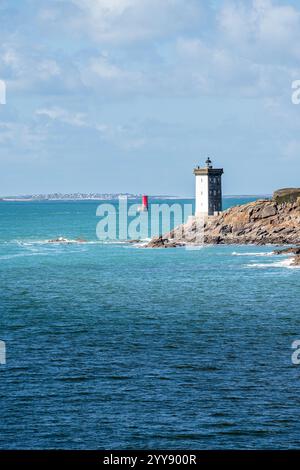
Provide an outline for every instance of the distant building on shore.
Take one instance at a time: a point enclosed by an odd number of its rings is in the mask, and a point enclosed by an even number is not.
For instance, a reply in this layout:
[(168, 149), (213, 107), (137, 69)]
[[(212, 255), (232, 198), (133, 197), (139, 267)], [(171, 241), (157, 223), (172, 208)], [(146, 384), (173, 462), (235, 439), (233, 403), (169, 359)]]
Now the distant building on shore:
[(199, 166), (194, 169), (194, 173), (196, 178), (196, 193), (195, 197), (196, 201), (195, 215), (217, 215), (222, 209), (222, 179), (223, 169), (217, 168), (213, 168), (212, 162), (209, 157), (206, 161), (206, 165), (203, 169)]

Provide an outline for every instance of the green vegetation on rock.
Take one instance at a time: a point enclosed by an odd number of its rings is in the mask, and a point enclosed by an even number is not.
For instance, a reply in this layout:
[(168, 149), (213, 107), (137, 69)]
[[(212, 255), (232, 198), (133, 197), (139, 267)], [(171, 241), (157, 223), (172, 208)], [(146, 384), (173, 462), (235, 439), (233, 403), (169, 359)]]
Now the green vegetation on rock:
[(286, 188), (275, 191), (273, 195), (273, 200), (279, 204), (284, 203), (289, 203), (296, 202), (300, 196), (300, 188)]

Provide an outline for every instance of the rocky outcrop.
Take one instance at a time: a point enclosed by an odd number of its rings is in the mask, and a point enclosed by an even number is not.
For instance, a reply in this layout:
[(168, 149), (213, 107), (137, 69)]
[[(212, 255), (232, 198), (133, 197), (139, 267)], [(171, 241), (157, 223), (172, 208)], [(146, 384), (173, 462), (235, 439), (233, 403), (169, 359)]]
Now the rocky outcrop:
[(82, 238), (77, 238), (73, 240), (72, 239), (68, 239), (63, 237), (58, 237), (54, 239), (47, 240), (47, 243), (59, 244), (63, 244), (80, 243), (84, 243), (88, 242), (84, 239)]
[(285, 249), (275, 250), (274, 250), (272, 254), (277, 255), (295, 255), (292, 259), (291, 266), (300, 266), (300, 246), (296, 247), (290, 247)]
[(164, 238), (163, 236), (157, 236), (159, 237), (154, 237), (147, 245), (147, 247), (152, 248), (172, 248), (185, 245), (185, 243), (183, 241), (182, 243), (176, 240), (174, 240), (174, 241), (168, 238)]
[(293, 258), (292, 266), (300, 266), (300, 255), (296, 255), (298, 256), (295, 256), (294, 260)]
[(300, 188), (284, 188), (286, 189), (281, 189), (274, 192), (273, 197), (273, 198), (276, 202), (280, 204), (283, 203), (289, 203), (297, 201), (298, 198), (300, 198)]
[(300, 247), (291, 247), (284, 249), (274, 250), (272, 254), (279, 255), (284, 255), (289, 254), (300, 255)]
[(290, 200), (286, 200), (282, 201), (278, 199), (279, 194), (287, 196), (287, 194), (278, 192), (274, 193), (273, 199), (263, 199), (243, 205), (230, 208), (218, 215), (207, 217), (204, 223), (204, 227), (194, 218), (187, 223), (176, 228), (170, 232), (160, 237), (153, 238), (147, 246), (150, 247), (159, 247), (180, 246), (190, 244), (199, 244), (199, 230), (203, 231), (203, 242), (207, 244), (267, 244), (282, 245), (286, 244), (295, 245), (300, 244), (300, 197), (296, 196), (300, 190), (289, 190)]

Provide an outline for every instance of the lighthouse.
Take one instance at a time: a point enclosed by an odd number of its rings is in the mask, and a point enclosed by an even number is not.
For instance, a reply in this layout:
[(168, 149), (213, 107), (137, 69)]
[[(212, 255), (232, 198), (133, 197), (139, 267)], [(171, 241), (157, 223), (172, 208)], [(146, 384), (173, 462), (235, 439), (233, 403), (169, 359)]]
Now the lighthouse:
[(204, 215), (208, 216), (215, 215), (222, 210), (222, 179), (223, 169), (213, 167), (211, 159), (209, 157), (206, 161), (206, 166), (202, 168), (198, 165), (194, 170), (196, 181), (196, 201), (195, 216)]

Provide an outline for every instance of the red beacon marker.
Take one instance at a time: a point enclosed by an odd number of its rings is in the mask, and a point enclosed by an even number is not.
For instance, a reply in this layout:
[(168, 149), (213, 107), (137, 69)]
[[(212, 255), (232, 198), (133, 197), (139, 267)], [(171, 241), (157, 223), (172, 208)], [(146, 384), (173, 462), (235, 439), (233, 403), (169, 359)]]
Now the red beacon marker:
[(141, 211), (146, 212), (148, 212), (148, 196), (144, 195), (142, 197), (142, 204)]

